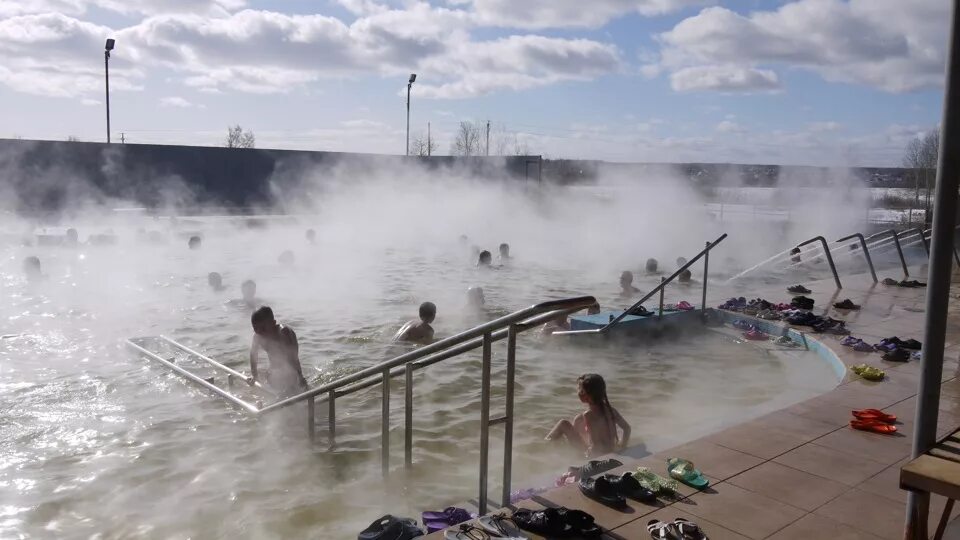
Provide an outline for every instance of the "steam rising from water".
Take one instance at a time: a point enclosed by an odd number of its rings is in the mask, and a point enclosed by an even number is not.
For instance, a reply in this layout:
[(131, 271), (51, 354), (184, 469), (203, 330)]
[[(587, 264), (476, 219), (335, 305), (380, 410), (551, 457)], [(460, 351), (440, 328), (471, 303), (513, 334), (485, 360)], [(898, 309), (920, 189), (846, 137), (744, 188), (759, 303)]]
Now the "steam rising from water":
[[(58, 235), (69, 225), (79, 229), (81, 242), (112, 229), (117, 245), (64, 247), (21, 246), (18, 238), (36, 224), (7, 212), (3, 224), (8, 242), (0, 252), (0, 333), (13, 336), (0, 340), (0, 404), (8, 421), (0, 425), (0, 536), (119, 537), (304, 536), (347, 538), (383, 512), (410, 514), (474, 496), (479, 389), (477, 355), (467, 355), (416, 375), (415, 455), (420, 467), (382, 483), (378, 477), (379, 394), (376, 389), (338, 404), (338, 450), (333, 455), (307, 445), (299, 411), (255, 421), (121, 349), (125, 337), (166, 334), (243, 370), (250, 339), (249, 309), (235, 303), (242, 280), (255, 279), (259, 297), (298, 332), (306, 377), (314, 384), (403, 353), (388, 338), (426, 299), (438, 304), (437, 335), (445, 337), (486, 319), (549, 299), (593, 293), (607, 310), (633, 302), (616, 294), (620, 270), (634, 270), (640, 289), (653, 288), (660, 276), (642, 276), (643, 261), (654, 256), (668, 273), (679, 256), (689, 257), (725, 230), (732, 235), (710, 263), (713, 269), (754, 261), (781, 249), (782, 242), (831, 228), (822, 218), (836, 216), (836, 228), (844, 227), (844, 213), (821, 210), (827, 197), (798, 201), (792, 222), (765, 227), (711, 218), (700, 195), (682, 179), (662, 177), (638, 179), (608, 176), (597, 186), (565, 188), (469, 178), (453, 170), (432, 173), (414, 168), (369, 172), (360, 178), (347, 171), (303, 174), (311, 199), (296, 208), (296, 217), (266, 226), (246, 219), (154, 218), (110, 210), (124, 204), (77, 205), (59, 227), (37, 232)], [(552, 422), (579, 410), (573, 379), (587, 369), (607, 376), (612, 401), (634, 425), (635, 441), (654, 450), (823, 390), (834, 382), (828, 368), (783, 357), (717, 338), (693, 338), (630, 349), (551, 345), (525, 334), (519, 354), (515, 487), (542, 480), (579, 458), (539, 441)], [(495, 251), (507, 241), (515, 258), (504, 270), (476, 270), (474, 247)], [(401, 457), (402, 393), (397, 382), (392, 405), (395, 466)], [(19, 265), (29, 254), (41, 258), (45, 282), (25, 284)], [(480, 317), (465, 309), (467, 288), (483, 286), (488, 307)], [(503, 349), (495, 347), (494, 404), (502, 401)], [(671, 288), (666, 301), (698, 300), (699, 288)], [(228, 291), (217, 293), (206, 287), (206, 274), (220, 271)], [(296, 254), (292, 268), (276, 261), (285, 249)], [(188, 236), (202, 235), (202, 249), (187, 250)], [(316, 245), (304, 240), (306, 228), (317, 230)], [(499, 460), (496, 434), (491, 463)]]

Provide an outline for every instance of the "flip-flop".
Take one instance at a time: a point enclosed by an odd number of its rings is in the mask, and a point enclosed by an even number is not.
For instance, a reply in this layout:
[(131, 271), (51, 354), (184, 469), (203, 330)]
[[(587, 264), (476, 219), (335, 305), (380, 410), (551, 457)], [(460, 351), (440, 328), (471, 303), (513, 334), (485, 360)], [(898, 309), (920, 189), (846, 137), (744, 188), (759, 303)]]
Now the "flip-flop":
[(698, 489), (705, 489), (709, 484), (709, 480), (702, 475), (701, 471), (697, 470), (691, 461), (679, 458), (671, 458), (667, 460), (668, 466), (668, 471), (671, 477), (691, 487)]
[(694, 310), (695, 308), (692, 304), (686, 301), (680, 301), (676, 306), (679, 310), (686, 311)]
[(706, 536), (697, 524), (683, 518), (677, 517), (673, 523), (679, 533), (680, 538), (684, 540), (708, 540), (707, 536)]
[(669, 496), (675, 494), (679, 486), (676, 480), (665, 478), (655, 473), (646, 467), (638, 467), (633, 476), (636, 478), (642, 487), (656, 494), (665, 495)]
[(886, 413), (880, 410), (870, 408), (872, 409), (853, 410), (852, 415), (859, 420), (874, 420), (890, 424), (894, 424), (897, 419), (896, 415)]
[(853, 350), (860, 352), (874, 352), (875, 348), (871, 345), (861, 340), (860, 342), (853, 345)]
[(576, 532), (573, 526), (567, 521), (558, 508), (546, 508), (542, 510), (532, 510), (524, 508), (520, 508), (514, 512), (512, 516), (513, 522), (517, 524), (523, 530), (549, 537), (569, 537)]
[(793, 286), (787, 288), (788, 292), (795, 293), (804, 294), (808, 294), (812, 292), (811, 290), (807, 288), (800, 284)]
[(734, 328), (742, 330), (747, 331), (754, 329), (754, 325), (747, 321), (740, 319), (736, 319), (731, 324)]
[(914, 339), (906, 339), (908, 340), (903, 340), (900, 344), (901, 347), (912, 350), (922, 350), (922, 343)]
[(616, 508), (621, 508), (626, 506), (626, 500), (610, 482), (606, 476), (594, 478), (581, 478), (578, 484), (580, 490), (584, 495), (601, 503)]
[(503, 514), (492, 514), (492, 515), (480, 517), (478, 521), (481, 527), (496, 537), (511, 540), (528, 540), (529, 537), (524, 534), (510, 516)]
[(854, 304), (850, 299), (846, 299), (840, 302), (834, 303), (834, 308), (838, 309), (849, 310), (859, 310), (861, 306)]
[(897, 432), (897, 426), (892, 425), (877, 421), (869, 420), (850, 420), (850, 426), (854, 429), (881, 434), (891, 435)]
[(908, 350), (897, 347), (892, 351), (886, 352), (882, 357), (883, 360), (893, 362), (908, 362), (911, 358), (911, 354)]
[(793, 348), (801, 345), (794, 341), (790, 337), (786, 336), (781, 336), (775, 340), (775, 344), (783, 346)]
[(472, 525), (464, 523), (453, 529), (449, 529), (444, 532), (444, 540), (490, 540), (494, 537), (487, 531), (482, 528)]
[(657, 540), (680, 540), (680, 539), (673, 523), (662, 522), (656, 519), (654, 519), (648, 522), (647, 530), (650, 534), (652, 539)]
[(881, 369), (864, 364), (860, 364), (850, 368), (855, 374), (869, 381), (873, 381), (875, 382), (883, 380), (885, 377), (885, 372)]
[(764, 341), (768, 340), (768, 336), (763, 332), (757, 329), (752, 329), (752, 330), (745, 332), (742, 334), (745, 339), (757, 341)]
[(575, 473), (577, 481), (582, 477), (587, 477), (611, 470), (624, 464), (618, 460), (610, 458), (599, 460), (591, 460), (581, 467), (572, 467), (568, 470)]
[(624, 472), (621, 476), (609, 475), (605, 475), (606, 479), (615, 490), (619, 494), (626, 498), (648, 503), (656, 501), (656, 494), (651, 490), (646, 488), (635, 478), (631, 472)]
[(469, 521), (475, 517), (466, 510), (461, 508), (453, 507), (448, 507), (439, 512), (431, 511), (426, 511), (421, 513), (421, 520), (428, 530), (428, 534), (434, 532), (445, 529), (452, 526)]
[(895, 286), (899, 284), (899, 282), (891, 278), (885, 278), (882, 280), (882, 284), (890, 286)]

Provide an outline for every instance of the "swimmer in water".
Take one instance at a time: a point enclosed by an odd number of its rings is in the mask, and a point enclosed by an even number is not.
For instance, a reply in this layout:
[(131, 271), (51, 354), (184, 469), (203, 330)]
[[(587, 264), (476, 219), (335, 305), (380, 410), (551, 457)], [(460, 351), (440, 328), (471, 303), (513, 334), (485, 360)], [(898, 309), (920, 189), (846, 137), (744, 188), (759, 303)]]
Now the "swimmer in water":
[(484, 250), (478, 255), (478, 259), (477, 268), (492, 268), (492, 255), (488, 250)]
[(394, 337), (394, 341), (404, 341), (423, 344), (427, 344), (433, 341), (434, 335), (434, 330), (430, 324), (435, 320), (436, 312), (436, 306), (431, 302), (423, 302), (419, 308), (419, 321), (415, 320), (410, 321), (403, 325)]
[(314, 229), (308, 229), (305, 234), (305, 236), (307, 240), (310, 244), (315, 244), (316, 242), (316, 233)]
[(509, 244), (505, 243), (501, 243), (499, 246), (499, 257), (501, 264), (507, 262), (511, 259), (510, 254), (510, 248)]
[(570, 330), (570, 327), (567, 314), (561, 313), (556, 316), (542, 327), (541, 331), (541, 335), (545, 336), (550, 335), (554, 332), (559, 331), (566, 331)]
[(208, 275), (208, 284), (213, 291), (219, 292), (224, 290), (225, 288), (222, 283), (222, 277), (220, 273), (214, 272), (210, 272)]
[(586, 457), (591, 458), (625, 449), (628, 445), (631, 433), (631, 427), (618, 411), (612, 407), (607, 395), (605, 382), (601, 376), (596, 374), (584, 374), (577, 379), (578, 399), (587, 406), (587, 410), (575, 416), (572, 420), (560, 420), (545, 438), (551, 441), (565, 441), (579, 451), (583, 451)]
[(678, 281), (681, 283), (689, 283), (692, 279), (692, 272), (688, 269), (681, 272), (678, 276)]
[(246, 280), (241, 284), (242, 300), (247, 306), (254, 307), (259, 304), (259, 300), (256, 296), (257, 284), (252, 280)]
[(191, 236), (188, 241), (188, 245), (189, 249), (194, 250), (198, 250), (201, 246), (201, 240), (199, 236)]
[(653, 258), (649, 258), (646, 262), (645, 269), (648, 274), (652, 274), (657, 273), (658, 269), (658, 261)]
[(287, 251), (282, 252), (278, 258), (279, 263), (285, 266), (293, 266), (295, 259), (294, 253), (289, 250), (285, 250)]
[(307, 383), (302, 373), (297, 336), (292, 329), (277, 322), (270, 307), (262, 306), (251, 315), (251, 322), (254, 332), (249, 354), (252, 377), (248, 379), (249, 385), (260, 379), (258, 367), (259, 352), (263, 350), (267, 354), (269, 365), (264, 378), (268, 386), (278, 393), (279, 397), (288, 397), (304, 391), (307, 387)]
[(594, 302), (594, 303), (587, 307), (587, 314), (590, 315), (597, 314), (601, 312), (601, 310), (600, 306), (598, 302)]
[(473, 311), (481, 312), (485, 304), (484, 290), (480, 287), (471, 287), (467, 289), (468, 304), (468, 308)]
[(23, 264), (23, 271), (28, 282), (37, 282), (45, 278), (41, 270), (41, 264), (39, 258), (35, 256), (31, 256), (24, 259)]
[(621, 296), (629, 296), (640, 292), (641, 291), (632, 285), (634, 277), (631, 271), (623, 271), (620, 277)]

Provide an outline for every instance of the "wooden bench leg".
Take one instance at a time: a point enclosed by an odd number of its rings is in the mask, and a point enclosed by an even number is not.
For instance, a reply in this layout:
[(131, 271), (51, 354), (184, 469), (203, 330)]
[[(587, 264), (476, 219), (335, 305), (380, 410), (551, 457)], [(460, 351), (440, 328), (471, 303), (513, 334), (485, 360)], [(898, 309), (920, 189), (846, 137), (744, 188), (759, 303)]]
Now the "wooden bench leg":
[(915, 497), (916, 507), (912, 512), (908, 512), (907, 521), (904, 533), (904, 540), (926, 540), (929, 538), (927, 530), (927, 521), (929, 513), (929, 509), (930, 493), (917, 491), (914, 493)]
[(954, 503), (954, 499), (948, 499), (934, 536), (934, 540), (942, 540), (947, 525), (953, 508)]

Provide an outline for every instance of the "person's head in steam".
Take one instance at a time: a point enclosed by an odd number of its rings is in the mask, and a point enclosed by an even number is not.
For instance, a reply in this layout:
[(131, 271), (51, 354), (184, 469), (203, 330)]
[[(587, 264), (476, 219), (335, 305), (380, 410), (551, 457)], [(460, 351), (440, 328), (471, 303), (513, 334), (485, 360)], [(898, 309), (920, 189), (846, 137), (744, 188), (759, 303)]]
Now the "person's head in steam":
[(423, 302), (419, 307), (419, 316), (421, 321), (427, 324), (431, 324), (435, 320), (437, 309), (436, 305), (431, 302)]
[(201, 238), (198, 236), (191, 236), (188, 241), (188, 245), (189, 249), (194, 250), (198, 250), (201, 246)]
[(689, 269), (685, 269), (678, 276), (678, 281), (682, 283), (687, 283), (691, 281), (692, 277), (692, 273)]
[(484, 250), (480, 252), (478, 259), (478, 267), (490, 267), (492, 264), (492, 254), (488, 250)]
[(208, 284), (212, 290), (217, 291), (222, 291), (224, 288), (222, 282), (222, 276), (217, 272), (210, 272), (208, 275)]
[(654, 258), (650, 258), (646, 262), (645, 267), (646, 273), (656, 273), (658, 269), (658, 261)]
[(634, 277), (631, 271), (622, 271), (619, 282), (621, 287), (621, 294), (631, 294), (639, 291), (632, 285)]
[(257, 287), (256, 283), (252, 280), (246, 280), (241, 284), (241, 288), (242, 296), (243, 300), (249, 304), (256, 302), (256, 295)]
[(501, 261), (505, 261), (510, 259), (510, 248), (509, 244), (505, 243), (501, 243), (499, 246), (499, 254)]
[(470, 287), (467, 291), (468, 302), (468, 306), (472, 308), (482, 308), (485, 304), (484, 290), (480, 287)]
[(41, 264), (39, 258), (35, 256), (29, 256), (23, 260), (23, 269), (26, 279), (31, 282), (40, 280), (42, 277)]
[(688, 260), (683, 257), (679, 257), (676, 259), (676, 263), (678, 268), (683, 266), (683, 265), (687, 264)]
[(284, 250), (278, 258), (279, 263), (285, 266), (292, 266), (295, 261), (295, 257), (293, 252), (289, 250)]
[(310, 244), (314, 244), (316, 240), (316, 234), (315, 230), (311, 228), (306, 231), (305, 236), (307, 240)]
[(66, 245), (69, 246), (75, 246), (79, 244), (78, 234), (77, 230), (73, 228), (66, 229), (65, 237)]

